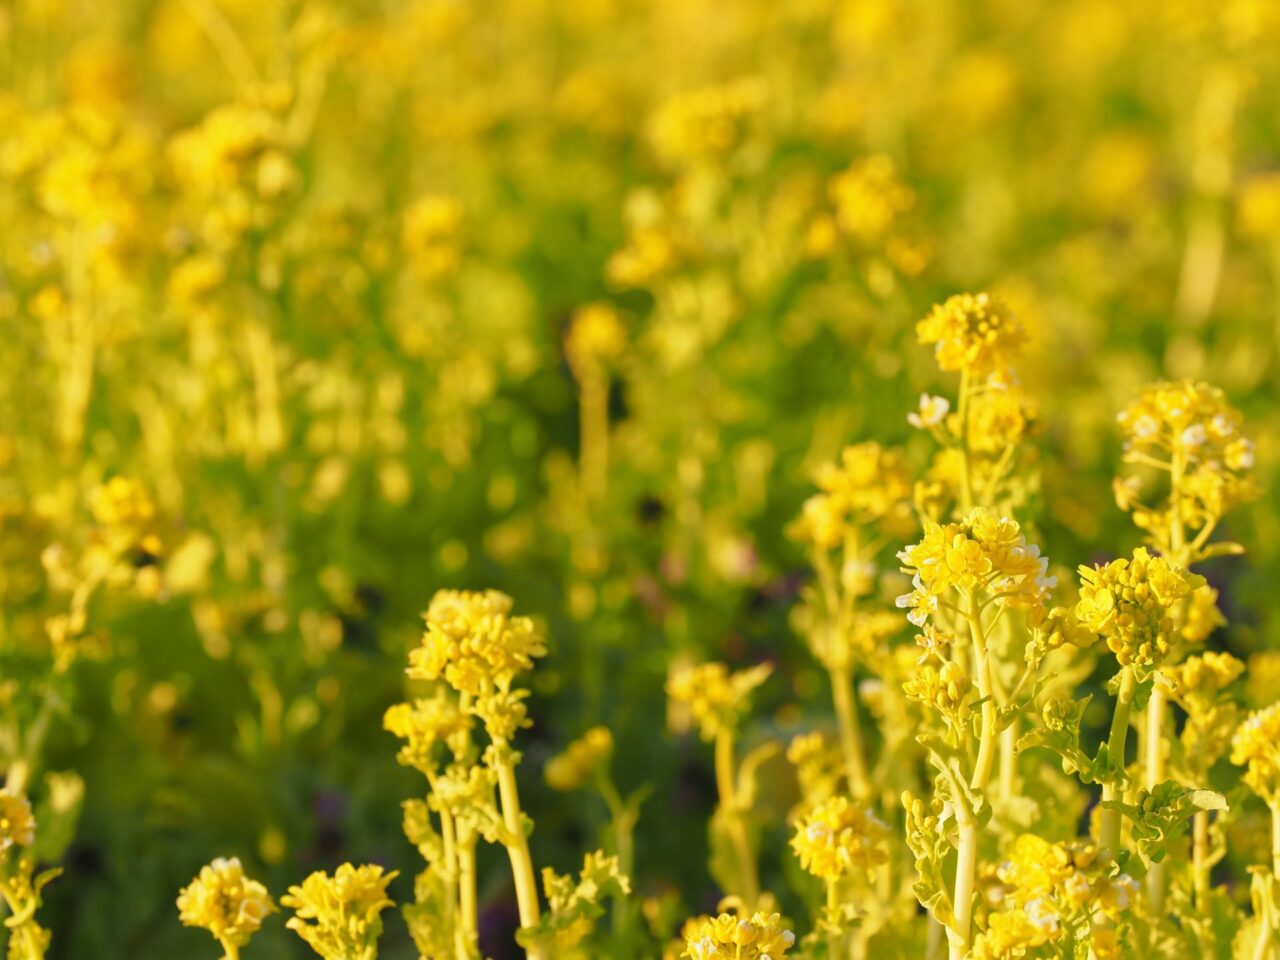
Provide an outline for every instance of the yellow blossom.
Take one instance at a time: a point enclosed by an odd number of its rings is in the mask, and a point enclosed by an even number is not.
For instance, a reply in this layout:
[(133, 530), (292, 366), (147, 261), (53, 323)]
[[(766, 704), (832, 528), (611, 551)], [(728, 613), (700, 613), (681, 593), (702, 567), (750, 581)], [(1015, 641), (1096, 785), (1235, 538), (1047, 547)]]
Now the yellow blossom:
[(295, 915), (286, 923), (325, 960), (373, 960), (377, 951), (377, 942), (382, 932), (381, 911), (393, 905), (385, 889), (397, 872), (385, 873), (381, 866), (367, 865), (357, 867), (345, 862), (331, 875), (318, 871), (311, 874), (300, 884), (291, 887), (280, 903), (294, 910)]
[(682, 933), (686, 951), (681, 955), (691, 960), (781, 960), (795, 942), (795, 935), (789, 930), (783, 928), (780, 915), (761, 912), (757, 912), (749, 918), (726, 913), (718, 916), (697, 918), (687, 922)]
[(564, 752), (553, 757), (546, 763), (544, 774), (546, 781), (553, 789), (564, 791), (578, 789), (589, 781), (608, 761), (614, 750), (613, 737), (607, 727), (597, 726), (588, 731), (580, 738), (571, 742)]
[(805, 870), (824, 880), (832, 881), (858, 873), (867, 873), (888, 860), (888, 827), (872, 814), (843, 796), (835, 796), (821, 803), (797, 821), (791, 845)]
[(238, 858), (218, 858), (203, 868), (195, 879), (180, 892), (177, 902), (183, 924), (208, 930), (224, 947), (241, 947), (247, 944), (254, 933), (259, 930), (265, 918), (277, 910), (267, 890), (261, 883), (247, 877)]
[(506, 691), (517, 674), (532, 667), (534, 658), (545, 654), (545, 645), (529, 617), (511, 616), (513, 602), (509, 596), (494, 590), (482, 592), (443, 590), (436, 593), (425, 615), (426, 627), (421, 646), (411, 651), (408, 675), (415, 679), (435, 680), (442, 678), (461, 693), (478, 696), (490, 685)]
[(694, 721), (699, 724), (703, 738), (710, 741), (722, 730), (735, 731), (750, 709), (750, 695), (773, 671), (769, 664), (761, 664), (732, 674), (724, 663), (714, 662), (679, 669), (668, 679), (667, 694), (675, 701), (688, 707)]
[(934, 344), (939, 368), (946, 371), (967, 370), (974, 374), (981, 375), (1010, 367), (1026, 340), (1026, 334), (1021, 324), (1001, 301), (985, 293), (973, 294), (964, 293), (952, 296), (940, 306), (936, 306), (916, 327), (920, 344)]
[(1159, 665), (1168, 654), (1176, 637), (1172, 612), (1174, 605), (1204, 584), (1204, 578), (1179, 569), (1160, 556), (1153, 556), (1144, 548), (1138, 548), (1130, 559), (1122, 558), (1097, 567), (1080, 566), (1081, 587), (1076, 612), (1082, 624), (1103, 637), (1122, 666), (1134, 665), (1145, 668)]

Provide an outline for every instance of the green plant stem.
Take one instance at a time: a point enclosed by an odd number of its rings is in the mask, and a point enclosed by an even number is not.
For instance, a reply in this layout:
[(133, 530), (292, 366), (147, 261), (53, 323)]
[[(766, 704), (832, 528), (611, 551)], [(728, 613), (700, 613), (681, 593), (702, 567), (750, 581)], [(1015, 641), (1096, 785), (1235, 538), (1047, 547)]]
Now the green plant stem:
[(848, 669), (833, 669), (829, 671), (843, 757), (851, 792), (855, 797), (863, 798), (869, 795), (870, 789), (864, 747), (852, 681), (852, 671)]
[(745, 824), (742, 819), (735, 788), (734, 739), (733, 731), (723, 727), (717, 734), (715, 745), (715, 770), (721, 809), (738, 862), (740, 890), (736, 891), (746, 902), (748, 909), (754, 909), (759, 899), (759, 885), (755, 862)]
[[(832, 923), (840, 908), (840, 899), (837, 880), (828, 879), (826, 883), (828, 919)], [(844, 938), (840, 931), (833, 929), (828, 934), (828, 953), (830, 960), (836, 960), (843, 954)]]
[[(1136, 677), (1131, 667), (1122, 667), (1116, 705), (1112, 720), (1108, 744), (1111, 759), (1123, 769), (1130, 718), (1136, 687)], [(1119, 853), (1121, 816), (1119, 809), (1103, 807), (1100, 817), (1099, 845), (1114, 856)], [(1103, 791), (1103, 802), (1116, 801), (1120, 797), (1116, 784), (1112, 782), (1105, 784)]]
[(948, 932), (950, 960), (964, 960), (969, 951), (971, 936), (971, 922), (977, 859), (978, 837), (978, 824), (972, 812), (968, 810), (962, 798), (956, 798), (959, 829), (956, 876), (953, 903), (954, 921)]
[(970, 593), (970, 606), (967, 615), (973, 645), (976, 664), (976, 677), (979, 694), (983, 701), (982, 706), (979, 748), (971, 783), (974, 790), (983, 790), (990, 781), (994, 765), (995, 751), (997, 744), (996, 734), (997, 706), (995, 702), (990, 657), (982, 624), (977, 592)]
[[(541, 919), (541, 910), (533, 865), (525, 830), (511, 748), (506, 741), (495, 738), (494, 743), (497, 755), (496, 768), (502, 816), (507, 835), (506, 845), (511, 864), (521, 926), (529, 931), (537, 927)], [(530, 945), (526, 951), (530, 960), (549, 960), (545, 948), (540, 945)]]
[[(1165, 712), (1166, 694), (1160, 683), (1156, 682), (1153, 687), (1147, 707), (1146, 714), (1144, 746), (1144, 763), (1145, 785), (1148, 790), (1153, 789), (1164, 780), (1165, 772), (1163, 741), (1163, 724)], [(1166, 863), (1152, 863), (1146, 882), (1147, 899), (1152, 914), (1157, 917), (1163, 914), (1164, 908)]]
[(459, 842), (458, 848), (460, 914), (460, 926), (463, 942), (460, 946), (461, 958), (473, 957), (478, 936), (477, 916), (476, 867), (475, 838), (472, 836)]
[(1207, 811), (1197, 811), (1193, 817), (1192, 863), (1193, 903), (1198, 912), (1207, 909), (1207, 899), (1210, 883), (1208, 859), (1209, 851), (1209, 816)]

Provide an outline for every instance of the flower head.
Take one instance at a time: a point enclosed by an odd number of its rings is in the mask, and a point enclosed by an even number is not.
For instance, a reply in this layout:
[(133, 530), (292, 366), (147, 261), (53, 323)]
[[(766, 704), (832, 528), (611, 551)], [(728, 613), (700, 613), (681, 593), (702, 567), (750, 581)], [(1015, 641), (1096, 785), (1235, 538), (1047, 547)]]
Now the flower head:
[(803, 513), (792, 534), (798, 538), (827, 550), (841, 546), (854, 528), (882, 522), (901, 528), (904, 522), (910, 522), (910, 499), (912, 491), (910, 472), (901, 451), (871, 441), (844, 448), (838, 462), (825, 464), (818, 470), (815, 479), (820, 491), (804, 503)]
[(384, 729), (407, 742), (399, 751), (398, 759), (401, 764), (414, 767), (425, 773), (434, 772), (436, 765), (433, 755), (435, 745), (442, 741), (460, 745), (459, 737), (464, 737), (472, 726), (472, 718), (460, 709), (457, 700), (442, 689), (432, 697), (394, 705), (385, 712), (383, 721)]
[(27, 797), (4, 789), (0, 794), (0, 853), (6, 852), (12, 846), (29, 847), (34, 841), (36, 823)]
[(964, 293), (952, 296), (941, 305), (934, 307), (928, 315), (917, 324), (917, 333), (920, 344), (934, 344), (938, 364), (941, 370), (956, 371), (968, 369), (971, 373), (982, 375), (1009, 368), (1027, 338), (1022, 325), (1001, 301), (985, 293), (973, 294)]
[(791, 845), (804, 868), (817, 877), (831, 881), (857, 873), (865, 873), (888, 860), (888, 827), (872, 814), (843, 796), (834, 796), (821, 803), (798, 820)]
[(512, 598), (495, 590), (481, 592), (442, 590), (434, 596), (425, 615), (426, 627), (421, 646), (410, 652), (409, 676), (415, 679), (444, 679), (459, 692), (479, 697), (490, 685), (506, 691), (518, 673), (532, 668), (534, 658), (546, 654), (545, 642), (537, 633), (530, 618), (511, 616)]
[(1041, 609), (1056, 581), (1047, 574), (1047, 559), (1040, 556), (1039, 547), (1027, 543), (1018, 523), (986, 508), (977, 508), (961, 522), (945, 524), (927, 522), (923, 539), (898, 553), (905, 572), (913, 576), (914, 591), (898, 599), (898, 606), (912, 610), (908, 617), (920, 627), (937, 608), (939, 600), (953, 590), (987, 592), (1003, 606), (1019, 606)]
[(1083, 625), (1103, 637), (1121, 665), (1148, 668), (1159, 665), (1167, 656), (1177, 636), (1171, 613), (1174, 606), (1204, 584), (1204, 578), (1175, 567), (1162, 557), (1152, 555), (1144, 548), (1137, 548), (1131, 559), (1122, 558), (1097, 567), (1080, 566), (1081, 587), (1076, 613)]
[(1230, 762), (1247, 767), (1243, 780), (1260, 796), (1269, 802), (1280, 797), (1280, 701), (1250, 715), (1238, 729), (1232, 741)]
[(197, 877), (180, 892), (177, 903), (183, 925), (207, 929), (220, 943), (237, 947), (244, 946), (261, 926), (265, 918), (277, 910), (267, 890), (261, 883), (246, 876), (238, 858), (217, 858), (201, 869)]
[(613, 752), (614, 744), (612, 735), (607, 727), (597, 726), (588, 731), (580, 738), (570, 743), (564, 752), (550, 759), (545, 766), (544, 775), (547, 782), (554, 790), (566, 791), (581, 788), (606, 765)]
[(750, 709), (750, 695), (773, 671), (769, 664), (761, 664), (732, 674), (724, 663), (712, 662), (684, 668), (674, 672), (667, 682), (667, 693), (674, 701), (688, 707), (694, 721), (699, 725), (703, 738), (710, 742), (723, 730), (734, 731)]
[(287, 924), (325, 960), (371, 960), (376, 954), (376, 945), (382, 931), (381, 910), (393, 905), (385, 889), (397, 873), (384, 873), (382, 867), (373, 865), (355, 866), (345, 862), (331, 875), (318, 871), (308, 876), (301, 885), (292, 886), (280, 902), (296, 912)]
[(748, 918), (725, 913), (715, 917), (700, 917), (687, 922), (681, 934), (687, 948), (682, 956), (695, 960), (781, 960), (795, 942), (794, 932), (783, 928), (780, 914), (757, 912)]

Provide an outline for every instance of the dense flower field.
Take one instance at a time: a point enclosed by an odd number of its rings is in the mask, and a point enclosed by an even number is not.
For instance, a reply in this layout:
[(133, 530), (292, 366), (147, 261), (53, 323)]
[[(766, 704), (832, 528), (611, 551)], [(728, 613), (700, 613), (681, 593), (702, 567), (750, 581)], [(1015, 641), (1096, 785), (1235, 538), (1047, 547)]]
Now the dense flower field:
[(1269, 0), (112, 0), (13, 0), (0, 6), (0, 885), (9, 958), (552, 960), (998, 960), (1280, 960), (1280, 198), (1280, 6)]

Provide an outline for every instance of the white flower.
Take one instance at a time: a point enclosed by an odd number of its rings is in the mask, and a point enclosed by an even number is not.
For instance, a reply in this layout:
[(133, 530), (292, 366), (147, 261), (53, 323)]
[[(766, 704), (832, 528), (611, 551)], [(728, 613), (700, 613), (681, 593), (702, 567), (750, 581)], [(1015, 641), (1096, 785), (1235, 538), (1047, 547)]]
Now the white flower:
[(928, 429), (942, 422), (950, 410), (950, 403), (945, 397), (933, 396), (926, 393), (921, 393), (918, 412), (909, 413), (907, 418), (910, 425), (919, 429)]

